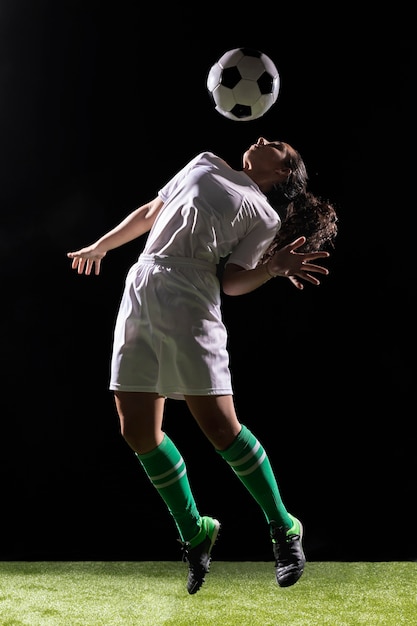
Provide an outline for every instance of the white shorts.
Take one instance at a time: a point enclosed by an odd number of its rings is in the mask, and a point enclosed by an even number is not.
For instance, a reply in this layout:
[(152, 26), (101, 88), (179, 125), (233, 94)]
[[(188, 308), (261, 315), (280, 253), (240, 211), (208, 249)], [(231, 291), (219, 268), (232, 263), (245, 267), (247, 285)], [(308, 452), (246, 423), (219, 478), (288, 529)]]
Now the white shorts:
[(227, 332), (222, 319), (221, 311), (220, 288), (215, 266), (196, 259), (142, 255), (128, 272), (115, 326), (111, 364), (110, 390), (142, 392), (155, 392), (167, 398), (183, 399), (185, 395), (228, 395), (233, 394), (227, 347)]

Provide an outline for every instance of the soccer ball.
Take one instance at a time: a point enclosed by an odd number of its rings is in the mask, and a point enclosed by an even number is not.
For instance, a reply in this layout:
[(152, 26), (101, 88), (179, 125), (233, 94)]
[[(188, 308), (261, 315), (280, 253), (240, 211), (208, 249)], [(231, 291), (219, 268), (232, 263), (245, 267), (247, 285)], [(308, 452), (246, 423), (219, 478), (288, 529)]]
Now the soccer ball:
[(260, 51), (248, 48), (237, 48), (225, 52), (209, 71), (207, 79), (207, 88), (215, 110), (227, 118), (236, 121), (251, 121), (263, 116), (277, 100), (280, 87), (280, 78), (277, 68), (269, 57)]

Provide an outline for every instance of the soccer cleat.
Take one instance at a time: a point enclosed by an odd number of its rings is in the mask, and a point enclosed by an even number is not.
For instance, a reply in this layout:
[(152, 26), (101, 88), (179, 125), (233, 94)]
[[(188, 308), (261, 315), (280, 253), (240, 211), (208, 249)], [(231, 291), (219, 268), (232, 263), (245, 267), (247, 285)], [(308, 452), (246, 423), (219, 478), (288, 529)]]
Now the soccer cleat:
[(302, 546), (303, 527), (300, 521), (291, 515), (290, 515), (293, 525), (288, 531), (279, 526), (273, 521), (270, 522), (270, 534), (273, 546), (273, 550), (275, 561), (276, 578), (277, 582), (280, 587), (288, 587), (296, 583), (303, 573), (306, 561)]
[(188, 563), (189, 568), (187, 584), (187, 590), (189, 594), (195, 594), (201, 587), (205, 580), (205, 576), (209, 571), (211, 559), (211, 550), (217, 538), (220, 528), (220, 522), (210, 517), (201, 517), (201, 527), (199, 532), (193, 539), (188, 542), (182, 542), (183, 555), (182, 560)]

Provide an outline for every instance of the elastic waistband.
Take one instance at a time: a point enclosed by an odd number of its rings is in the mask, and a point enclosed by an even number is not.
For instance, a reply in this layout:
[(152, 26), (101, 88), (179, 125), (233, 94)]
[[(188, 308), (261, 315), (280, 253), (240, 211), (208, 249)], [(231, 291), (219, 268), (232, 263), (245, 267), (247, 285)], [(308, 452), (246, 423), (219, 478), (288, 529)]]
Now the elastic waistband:
[(216, 266), (213, 264), (203, 260), (189, 257), (182, 257), (147, 254), (140, 254), (138, 261), (141, 263), (152, 265), (161, 265), (166, 267), (185, 266), (191, 267), (197, 269), (208, 271), (214, 274), (216, 273)]

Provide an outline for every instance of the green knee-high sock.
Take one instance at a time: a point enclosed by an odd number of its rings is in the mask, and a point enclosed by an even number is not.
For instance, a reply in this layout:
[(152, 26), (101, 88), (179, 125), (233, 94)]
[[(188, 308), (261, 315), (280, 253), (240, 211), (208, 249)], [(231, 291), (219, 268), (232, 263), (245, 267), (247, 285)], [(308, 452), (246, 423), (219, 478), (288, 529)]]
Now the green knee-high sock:
[(201, 520), (190, 486), (188, 479), (186, 465), (179, 451), (169, 437), (165, 434), (163, 440), (160, 445), (149, 453), (141, 454), (136, 453), (137, 457), (153, 485), (164, 501), (175, 522), (182, 541), (187, 541), (191, 539), (199, 532)]
[(268, 522), (273, 520), (289, 529), (293, 523), (282, 501), (278, 485), (266, 452), (260, 443), (247, 427), (242, 425), (242, 429), (232, 444), (224, 451), (216, 450), (227, 462), (244, 485), (260, 506)]

